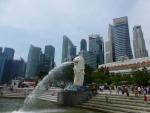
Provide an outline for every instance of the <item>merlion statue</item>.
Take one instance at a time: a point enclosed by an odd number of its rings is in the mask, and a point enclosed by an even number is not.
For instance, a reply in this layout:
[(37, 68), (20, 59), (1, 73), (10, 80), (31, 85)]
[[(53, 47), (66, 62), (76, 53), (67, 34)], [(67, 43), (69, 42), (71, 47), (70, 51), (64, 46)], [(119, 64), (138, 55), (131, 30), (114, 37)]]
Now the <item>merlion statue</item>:
[(84, 76), (85, 72), (84, 73), (85, 65), (84, 58), (83, 57), (79, 55), (80, 56), (75, 57), (73, 61), (74, 63), (74, 69), (73, 67), (74, 73), (74, 85), (79, 86), (83, 86), (84, 78)]

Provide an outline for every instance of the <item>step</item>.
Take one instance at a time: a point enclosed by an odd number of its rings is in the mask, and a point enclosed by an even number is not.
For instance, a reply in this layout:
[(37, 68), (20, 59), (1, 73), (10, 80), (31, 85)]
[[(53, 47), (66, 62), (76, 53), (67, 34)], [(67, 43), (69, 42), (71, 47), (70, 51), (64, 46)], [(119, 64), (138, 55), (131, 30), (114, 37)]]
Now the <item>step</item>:
[[(114, 98), (108, 97), (109, 100), (112, 101), (110, 100), (121, 101), (127, 102), (138, 103), (143, 103), (144, 102), (144, 98), (143, 100), (140, 100), (136, 99), (138, 100), (133, 100), (129, 98), (125, 99), (119, 98)], [(105, 98), (103, 97), (95, 97), (90, 100), (97, 100), (102, 101), (100, 100), (105, 100)]]
[(57, 96), (45, 95), (44, 93), (42, 96), (38, 97), (38, 99), (47, 101), (56, 102), (57, 102)]
[(124, 113), (126, 112), (114, 111), (110, 110), (101, 108), (96, 108), (88, 106), (80, 105), (75, 106), (78, 107), (86, 109), (94, 110), (99, 111), (105, 113)]
[[(138, 107), (142, 106), (140, 107), (145, 107), (145, 103), (144, 105), (143, 103), (145, 102), (142, 103), (130, 102), (121, 101), (109, 100), (111, 103), (118, 104), (128, 105), (135, 106), (140, 106)], [(107, 101), (105, 100), (89, 100), (89, 102), (93, 102), (104, 103)], [(149, 107), (150, 107), (150, 104), (147, 104), (146, 106)]]
[(111, 105), (106, 104), (108, 105), (99, 105), (93, 104), (85, 103), (82, 105), (89, 107), (90, 106), (91, 107), (98, 108), (102, 108), (108, 110), (116, 111), (128, 113), (142, 113), (143, 111), (136, 110), (123, 108), (117, 107), (119, 108), (115, 107), (114, 107)]
[(104, 103), (97, 102), (93, 102), (89, 101), (90, 102), (86, 102), (90, 104), (103, 105), (108, 106), (108, 105), (112, 107), (116, 107), (129, 109), (140, 110), (150, 112), (150, 108), (149, 107), (145, 105), (144, 107), (140, 106), (137, 106), (133, 105), (135, 106), (127, 105), (120, 104), (112, 103), (106, 103), (102, 102)]
[(46, 101), (48, 101), (52, 102), (57, 103), (57, 99), (52, 99), (42, 98), (38, 98), (38, 99)]

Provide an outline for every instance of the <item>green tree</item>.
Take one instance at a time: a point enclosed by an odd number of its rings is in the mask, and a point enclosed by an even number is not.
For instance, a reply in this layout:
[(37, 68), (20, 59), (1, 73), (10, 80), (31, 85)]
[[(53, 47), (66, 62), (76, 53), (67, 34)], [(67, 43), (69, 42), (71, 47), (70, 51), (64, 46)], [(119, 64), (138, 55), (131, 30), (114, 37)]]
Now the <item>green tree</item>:
[(92, 83), (92, 72), (95, 70), (93, 68), (86, 64), (85, 65), (85, 75), (84, 82), (87, 83)]
[(116, 85), (121, 85), (122, 77), (123, 76), (119, 73), (111, 75), (111, 79), (113, 84)]
[(149, 74), (147, 70), (148, 69), (144, 67), (142, 70), (137, 69), (139, 70), (134, 70), (132, 73), (133, 77), (133, 81), (136, 85), (143, 86), (147, 86), (149, 82), (150, 78)]
[(109, 73), (109, 69), (105, 67), (102, 67), (98, 69), (92, 73), (92, 81), (97, 83), (106, 84), (104, 83), (111, 84), (110, 74)]
[(106, 82), (107, 77), (106, 77), (104, 73), (100, 71), (96, 71), (92, 73), (92, 81), (98, 83), (105, 84)]

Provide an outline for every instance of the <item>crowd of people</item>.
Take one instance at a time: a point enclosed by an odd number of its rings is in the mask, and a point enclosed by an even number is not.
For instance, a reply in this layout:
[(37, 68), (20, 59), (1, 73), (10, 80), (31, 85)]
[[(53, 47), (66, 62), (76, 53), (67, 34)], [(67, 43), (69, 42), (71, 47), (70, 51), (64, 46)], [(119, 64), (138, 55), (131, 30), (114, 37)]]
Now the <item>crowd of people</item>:
[(126, 95), (128, 98), (131, 94), (132, 95), (136, 96), (134, 97), (143, 96), (144, 103), (147, 104), (148, 99), (148, 95), (150, 95), (150, 87), (135, 86), (131, 86), (124, 85), (120, 86), (119, 86), (115, 88), (114, 88), (107, 86), (108, 87), (104, 86), (99, 86), (99, 91), (102, 92), (105, 90), (106, 91), (107, 89), (110, 95), (113, 93), (111, 92), (115, 93), (115, 91), (117, 95)]

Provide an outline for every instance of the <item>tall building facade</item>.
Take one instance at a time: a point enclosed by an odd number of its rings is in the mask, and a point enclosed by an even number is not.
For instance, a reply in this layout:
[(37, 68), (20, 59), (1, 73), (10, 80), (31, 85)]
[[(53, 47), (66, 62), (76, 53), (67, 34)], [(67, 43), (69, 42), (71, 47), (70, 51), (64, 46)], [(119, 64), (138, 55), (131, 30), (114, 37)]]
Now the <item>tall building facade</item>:
[(87, 51), (87, 44), (86, 39), (82, 39), (80, 43), (80, 51)]
[(106, 41), (105, 46), (105, 63), (109, 63), (114, 61), (114, 58), (113, 60), (114, 56), (113, 52), (114, 54), (113, 49), (113, 45), (112, 41), (113, 37), (112, 25), (109, 25), (108, 34), (108, 41)]
[[(109, 33), (108, 31), (109, 41), (108, 40), (107, 45), (105, 51), (106, 49), (106, 54), (104, 55), (106, 55), (105, 59), (106, 57), (106, 63), (110, 62), (114, 61), (112, 62), (119, 61), (125, 59), (132, 59), (133, 57), (131, 48), (129, 32), (128, 22), (128, 18), (126, 17), (119, 17), (121, 18), (117, 18), (113, 19), (113, 25), (109, 25), (109, 31), (108, 29)], [(110, 47), (109, 45), (110, 43)]]
[(0, 55), (1, 57), (2, 53), (3, 48), (1, 46), (0, 48)]
[(86, 64), (92, 68), (95, 69), (97, 68), (97, 61), (96, 63), (97, 59), (96, 54), (92, 53), (94, 52), (86, 51), (80, 51), (79, 54), (80, 55), (84, 58), (85, 62), (85, 64)]
[(11, 73), (11, 79), (15, 79), (20, 77), (24, 77), (25, 75), (26, 67), (26, 63), (22, 58), (18, 60), (13, 60), (12, 64)]
[(47, 45), (45, 46), (45, 50), (44, 54), (41, 54), (40, 59), (40, 71), (43, 73), (47, 73), (52, 69), (54, 68), (55, 63), (54, 62), (55, 52), (55, 48), (51, 45)]
[(26, 68), (26, 72), (25, 77), (28, 78), (33, 79), (37, 78), (37, 74), (40, 73), (38, 71), (40, 70), (38, 70), (40, 63), (40, 56), (42, 53), (41, 48), (33, 46), (32, 44), (30, 47), (30, 48), (28, 56), (27, 64)]
[(89, 51), (95, 54), (96, 54), (97, 58), (96, 62), (97, 60), (97, 66), (101, 64), (104, 64), (104, 42), (102, 36), (101, 38), (99, 34), (92, 34), (90, 35), (89, 36)]
[(119, 18), (113, 19), (113, 42), (115, 57), (115, 61), (118, 61), (125, 57), (129, 58), (130, 59), (134, 58), (133, 57), (131, 47), (130, 40), (129, 31), (128, 22), (128, 18), (126, 17), (121, 17)]
[(6, 60), (4, 56), (2, 54), (0, 57), (0, 84), (2, 84), (2, 80), (4, 69)]
[(14, 52), (14, 49), (6, 47), (5, 49), (4, 47), (4, 52), (3, 53), (4, 57), (8, 60), (13, 60), (15, 50)]
[(6, 47), (5, 49), (4, 47), (4, 52), (2, 54), (0, 58), (0, 76), (1, 82), (2, 84), (7, 83), (10, 81), (11, 77), (11, 71), (12, 65), (14, 54), (15, 53), (14, 49)]
[(75, 58), (76, 54), (76, 47), (67, 36), (64, 35), (63, 38), (62, 53), (62, 62), (70, 61), (74, 60), (72, 59)]
[(148, 52), (145, 45), (145, 42), (142, 30), (141, 26), (137, 25), (139, 26), (134, 26), (133, 31), (133, 42), (134, 54), (135, 58), (149, 57), (148, 56)]

